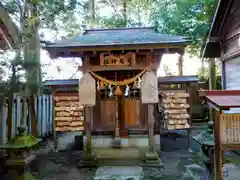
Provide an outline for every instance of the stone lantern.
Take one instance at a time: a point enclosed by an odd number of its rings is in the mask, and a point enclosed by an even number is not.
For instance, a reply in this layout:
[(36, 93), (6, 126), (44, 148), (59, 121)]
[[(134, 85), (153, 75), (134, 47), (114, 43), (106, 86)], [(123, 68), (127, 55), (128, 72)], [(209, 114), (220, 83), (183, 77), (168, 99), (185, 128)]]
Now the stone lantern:
[(28, 165), (37, 157), (32, 152), (34, 146), (36, 146), (41, 140), (42, 139), (38, 139), (33, 136), (27, 134), (26, 129), (24, 126), (19, 126), (18, 129), (18, 135), (17, 135), (13, 138), (6, 144), (2, 146), (0, 146), (0, 149), (3, 149), (7, 151), (7, 158), (6, 163), (8, 167), (9, 171), (9, 175), (13, 176), (12, 179), (15, 180), (35, 180), (35, 179), (27, 169)]

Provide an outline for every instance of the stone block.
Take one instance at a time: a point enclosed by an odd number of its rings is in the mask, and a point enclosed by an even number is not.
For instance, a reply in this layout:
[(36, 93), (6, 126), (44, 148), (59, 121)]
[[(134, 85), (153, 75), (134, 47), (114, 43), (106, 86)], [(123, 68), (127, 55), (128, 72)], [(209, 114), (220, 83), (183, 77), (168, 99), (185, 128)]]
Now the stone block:
[(138, 166), (103, 166), (98, 168), (95, 174), (94, 180), (143, 180), (144, 176), (144, 174), (142, 168)]

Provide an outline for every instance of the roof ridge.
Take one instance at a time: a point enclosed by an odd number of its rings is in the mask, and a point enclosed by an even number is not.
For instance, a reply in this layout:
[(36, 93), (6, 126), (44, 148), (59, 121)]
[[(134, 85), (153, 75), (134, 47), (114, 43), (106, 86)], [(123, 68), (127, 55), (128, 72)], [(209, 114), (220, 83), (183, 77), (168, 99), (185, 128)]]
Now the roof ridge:
[(151, 26), (149, 27), (127, 27), (113, 28), (103, 28), (89, 29), (85, 29), (84, 33), (82, 34), (84, 34), (90, 31), (102, 31), (111, 30), (109, 31), (114, 30), (124, 30), (139, 29), (153, 29), (155, 28)]

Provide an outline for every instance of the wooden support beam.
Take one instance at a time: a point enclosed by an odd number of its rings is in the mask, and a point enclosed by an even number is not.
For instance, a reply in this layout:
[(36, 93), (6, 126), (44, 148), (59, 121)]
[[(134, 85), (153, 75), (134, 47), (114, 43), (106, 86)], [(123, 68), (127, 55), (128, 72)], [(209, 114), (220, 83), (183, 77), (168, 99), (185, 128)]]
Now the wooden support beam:
[(178, 56), (178, 72), (179, 76), (183, 76), (183, 54), (180, 54), (179, 58)]
[(54, 144), (54, 148), (57, 149), (58, 145), (57, 136), (56, 129), (55, 114), (55, 107), (56, 103), (55, 102), (54, 97), (56, 94), (55, 89), (52, 88), (52, 135)]
[(0, 29), (0, 36), (2, 36), (4, 40), (10, 49), (13, 49), (12, 45), (10, 41), (5, 34), (1, 28)]
[(91, 136), (91, 132), (92, 126), (91, 125), (93, 116), (92, 107), (85, 107), (85, 127), (86, 137), (85, 150), (87, 154), (91, 154), (92, 152), (92, 145), (91, 140), (92, 140)]
[(149, 146), (149, 152), (154, 153), (156, 152), (155, 142), (154, 135), (154, 123), (155, 119), (153, 114), (154, 112), (154, 104), (148, 104), (148, 130)]
[(223, 155), (220, 142), (220, 116), (221, 112), (220, 111), (216, 111), (216, 114), (214, 123), (214, 127), (215, 143), (215, 155), (214, 170), (215, 180), (223, 180), (222, 175), (223, 177), (222, 166), (222, 157)]
[[(129, 66), (128, 65), (114, 66), (113, 65), (104, 67), (105, 66), (91, 65), (86, 65), (86, 68), (90, 70), (93, 71), (108, 71), (125, 70), (141, 70), (147, 67), (145, 66), (147, 65), (136, 64), (135, 65)], [(157, 69), (159, 65), (156, 63), (155, 62), (152, 66), (152, 69)], [(84, 66), (79, 66), (78, 69), (79, 71), (83, 71), (85, 68)]]

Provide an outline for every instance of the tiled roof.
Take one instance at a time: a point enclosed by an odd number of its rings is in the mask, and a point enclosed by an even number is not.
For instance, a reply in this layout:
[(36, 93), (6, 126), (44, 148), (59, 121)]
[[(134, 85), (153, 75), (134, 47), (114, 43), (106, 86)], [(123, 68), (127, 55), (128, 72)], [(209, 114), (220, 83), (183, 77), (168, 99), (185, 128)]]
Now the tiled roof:
[(191, 83), (195, 83), (199, 81), (198, 77), (195, 75), (189, 75), (187, 76), (171, 76), (159, 77), (158, 81), (161, 85), (161, 83), (164, 84), (175, 84), (180, 83), (178, 84)]
[(52, 86), (67, 85), (78, 85), (79, 83), (79, 79), (62, 79), (60, 80), (47, 80), (42, 84), (45, 86)]
[(188, 39), (184, 37), (180, 36), (169, 35), (165, 34), (161, 34), (155, 31), (154, 28), (150, 27), (148, 28), (129, 28), (107, 29), (100, 29), (86, 30), (82, 35), (72, 38), (72, 39), (56, 41), (55, 43), (50, 44), (46, 46), (47, 50), (48, 48), (69, 47), (85, 47), (106, 46), (129, 45), (134, 45), (157, 44), (179, 44), (188, 45), (191, 41)]

